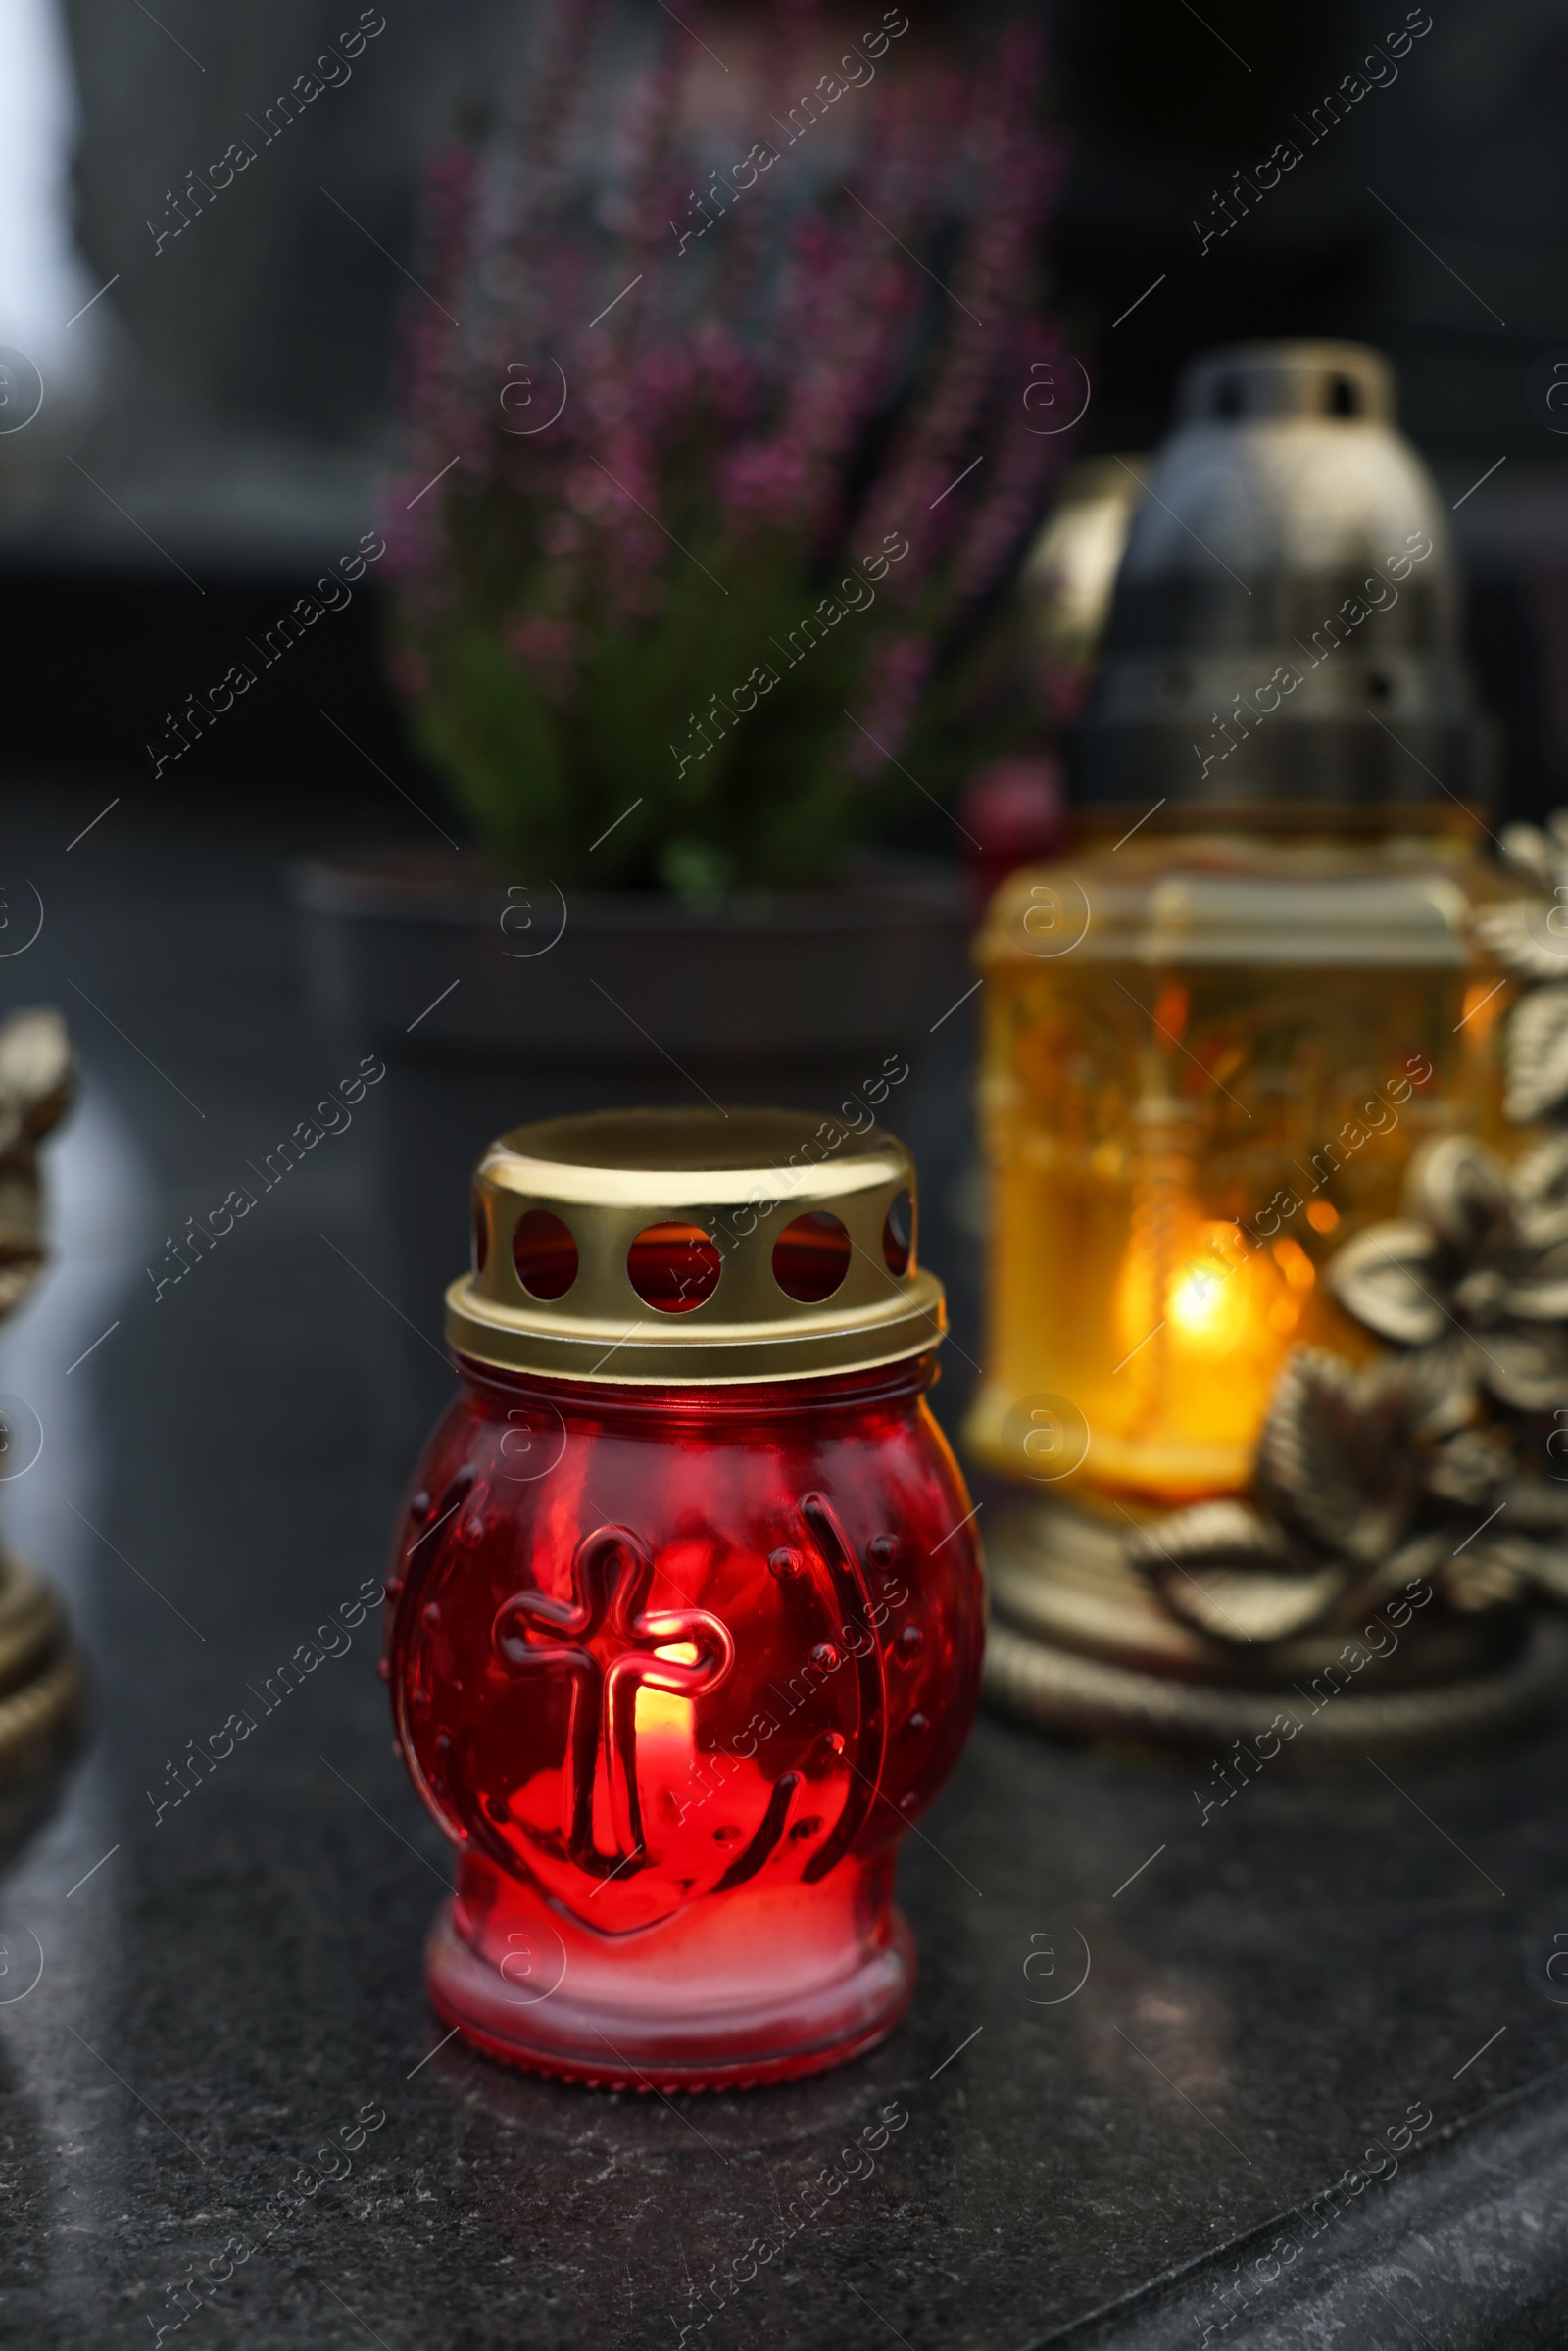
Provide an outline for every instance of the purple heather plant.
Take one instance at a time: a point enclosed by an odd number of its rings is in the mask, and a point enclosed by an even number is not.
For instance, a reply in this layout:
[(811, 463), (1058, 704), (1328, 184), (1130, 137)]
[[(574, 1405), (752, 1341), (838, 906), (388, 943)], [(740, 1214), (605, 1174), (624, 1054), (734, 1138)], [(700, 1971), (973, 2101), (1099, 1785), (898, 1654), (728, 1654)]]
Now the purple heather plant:
[(1007, 18), (981, 41), (919, 33), (898, 8), (846, 47), (843, 23), (809, 0), (742, 16), (637, 12), (564, 0), (548, 10), (526, 88), (484, 141), (439, 153), (429, 169), (421, 286), (409, 339), (407, 469), (387, 501), (400, 608), (393, 674), (410, 699), (418, 734), (481, 836), (558, 879), (671, 888), (691, 896), (831, 877), (852, 850), (939, 792), (1015, 738), (1027, 720), (1008, 693), (1009, 583), (1066, 451), (1031, 428), (1023, 399), (1033, 364), (1061, 356), (1060, 336), (1042, 307), (1040, 245), (1060, 158), (1041, 127), (1043, 57), (1033, 22)]

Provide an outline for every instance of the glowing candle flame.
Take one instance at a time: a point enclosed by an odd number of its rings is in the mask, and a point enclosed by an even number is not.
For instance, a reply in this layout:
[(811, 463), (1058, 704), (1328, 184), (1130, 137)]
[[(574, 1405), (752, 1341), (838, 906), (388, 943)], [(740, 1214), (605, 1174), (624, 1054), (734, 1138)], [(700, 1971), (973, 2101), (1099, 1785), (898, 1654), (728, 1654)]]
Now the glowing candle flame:
[[(635, 1709), (636, 1730), (640, 1741), (652, 1734), (673, 1735), (676, 1744), (689, 1743), (694, 1713), (692, 1700), (678, 1693), (651, 1688), (645, 1684), (637, 1690)], [(702, 1654), (694, 1643), (677, 1642), (659, 1647), (654, 1652), (657, 1657), (678, 1663), (697, 1664)]]
[(1205, 1266), (1188, 1266), (1171, 1287), (1169, 1305), (1170, 1318), (1190, 1333), (1203, 1335), (1212, 1334), (1225, 1306), (1225, 1277)]
[(1204, 1353), (1227, 1353), (1248, 1332), (1250, 1284), (1246, 1263), (1239, 1255), (1240, 1238), (1234, 1225), (1216, 1222), (1200, 1227), (1197, 1251), (1175, 1273), (1167, 1291), (1166, 1311), (1171, 1324)]

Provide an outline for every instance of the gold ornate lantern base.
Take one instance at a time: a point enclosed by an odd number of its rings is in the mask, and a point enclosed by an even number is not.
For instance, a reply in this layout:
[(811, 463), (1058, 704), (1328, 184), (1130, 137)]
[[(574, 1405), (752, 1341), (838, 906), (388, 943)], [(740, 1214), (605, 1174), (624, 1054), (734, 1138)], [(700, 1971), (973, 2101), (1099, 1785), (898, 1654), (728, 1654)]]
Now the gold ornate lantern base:
[(986, 1668), (987, 1694), (1004, 1709), (1065, 1735), (1220, 1753), (1237, 1742), (1264, 1762), (1256, 1742), (1271, 1738), (1305, 1761), (1468, 1741), (1516, 1729), (1560, 1703), (1568, 1674), (1568, 1625), (1521, 1607), (1459, 1617), (1433, 1608), (1426, 1619), (1396, 1597), (1366, 1613), (1368, 1627), (1321, 1627), (1291, 1640), (1247, 1649), (1210, 1638), (1172, 1615), (1129, 1557), (1126, 1537), (1110, 1520), (1059, 1501), (1021, 1502), (994, 1528), (987, 1551), (993, 1614)]

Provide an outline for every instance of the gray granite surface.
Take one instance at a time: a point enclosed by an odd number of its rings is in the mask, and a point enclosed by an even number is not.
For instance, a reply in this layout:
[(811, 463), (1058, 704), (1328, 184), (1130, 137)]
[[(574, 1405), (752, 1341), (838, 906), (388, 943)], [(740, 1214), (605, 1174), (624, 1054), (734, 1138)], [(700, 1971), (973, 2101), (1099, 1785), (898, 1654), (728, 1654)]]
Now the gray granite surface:
[[(311, 1023), (278, 869), (322, 830), (284, 811), (264, 826), (193, 801), (162, 812), (134, 791), (71, 852), (65, 847), (117, 788), (6, 795), (6, 940), (24, 937), (36, 889), (46, 917), (36, 943), (0, 964), (0, 1006), (49, 999), (67, 1006), (84, 1053), (84, 1107), (55, 1154), (61, 1264), (0, 1346), (0, 1386), (32, 1403), (44, 1436), (35, 1466), (0, 1488), (7, 1534), (65, 1588), (94, 1663), (96, 1725), (56, 1804), (0, 1878), (0, 2341), (51, 2351), (156, 2341), (195, 2265), (210, 2278), (185, 2340), (264, 2346), (569, 2346), (1009, 2351), (1069, 2328), (1083, 2342), (1497, 2346), (1568, 2340), (1564, 2063), (1568, 1881), (1562, 1729), (1482, 1757), (1307, 1785), (1266, 1775), (1201, 1827), (1191, 1767), (1072, 1749), (984, 1718), (953, 1785), (905, 1851), (901, 1896), (921, 1943), (922, 1981), (910, 2020), (868, 2059), (805, 2085), (702, 2100), (605, 2096), (512, 2077), (442, 2039), (422, 2001), (419, 1942), (447, 1875), (447, 1854), (391, 1753), (375, 1615), (182, 1804), (157, 1813), (187, 1742), (209, 1735), (378, 1569), (400, 1485), (450, 1377), (417, 1332), (438, 1335), (437, 1300), (409, 1293), (378, 1218), (374, 1117), (325, 1147), (183, 1283), (153, 1300), (165, 1234), (215, 1205), (336, 1077), (342, 1049)], [(893, 2100), (909, 2119), (812, 2223), (788, 2237), (780, 2213)], [(1433, 2118), (1386, 2182), (1296, 2220), (1413, 2108)], [(255, 2238), (276, 2231), (220, 2283), (229, 2240)]]

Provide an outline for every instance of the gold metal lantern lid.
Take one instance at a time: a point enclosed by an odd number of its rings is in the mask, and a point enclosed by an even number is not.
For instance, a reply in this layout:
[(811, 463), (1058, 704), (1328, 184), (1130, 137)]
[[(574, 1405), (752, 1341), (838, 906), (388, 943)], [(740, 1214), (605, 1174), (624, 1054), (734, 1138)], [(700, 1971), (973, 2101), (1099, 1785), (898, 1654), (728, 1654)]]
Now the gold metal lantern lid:
[(1485, 732), (1462, 654), (1460, 579), (1443, 498), (1419, 452), (1396, 429), (1394, 370), (1378, 353), (1356, 345), (1301, 340), (1244, 345), (1200, 355), (1183, 371), (1175, 429), (1140, 469), (1148, 486), (1128, 528), (1094, 692), (1074, 744), (1073, 793), (1082, 811), (1162, 808), (1161, 824), (1222, 810), (1257, 822), (1268, 810), (1453, 808), (1489, 798)]
[(935, 1347), (947, 1329), (943, 1285), (916, 1264), (913, 1159), (893, 1135), (792, 1110), (619, 1110), (547, 1120), (513, 1130), (488, 1148), (476, 1172), (473, 1267), (447, 1291), (447, 1338), (461, 1356), (508, 1370), (607, 1383), (692, 1386), (823, 1377), (898, 1361)]

